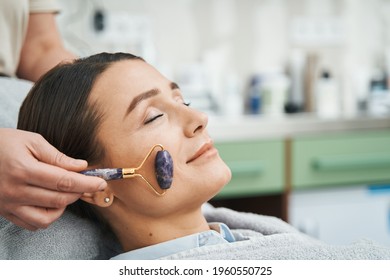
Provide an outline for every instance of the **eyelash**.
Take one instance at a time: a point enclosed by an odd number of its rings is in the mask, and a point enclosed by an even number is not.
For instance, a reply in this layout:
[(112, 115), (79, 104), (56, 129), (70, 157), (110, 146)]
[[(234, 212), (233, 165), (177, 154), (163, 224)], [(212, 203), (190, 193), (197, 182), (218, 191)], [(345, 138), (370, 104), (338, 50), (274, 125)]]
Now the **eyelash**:
[[(157, 119), (158, 118), (163, 116), (165, 114), (159, 114), (157, 115), (146, 121), (145, 121), (144, 125), (145, 123), (145, 125), (150, 123)], [(189, 107), (191, 103), (189, 102), (183, 102), (183, 106), (184, 105), (188, 107)]]
[(146, 121), (145, 121), (144, 125), (145, 123), (145, 125), (150, 123), (157, 119), (158, 118), (163, 116), (163, 114), (159, 114), (157, 115)]

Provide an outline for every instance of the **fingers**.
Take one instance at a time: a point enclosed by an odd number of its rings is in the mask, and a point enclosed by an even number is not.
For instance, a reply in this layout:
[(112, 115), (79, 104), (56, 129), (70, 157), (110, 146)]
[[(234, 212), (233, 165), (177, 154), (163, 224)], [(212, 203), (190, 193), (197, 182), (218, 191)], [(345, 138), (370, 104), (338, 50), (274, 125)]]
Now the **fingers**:
[[(65, 193), (48, 190), (42, 188), (30, 186), (24, 186), (19, 188), (18, 194), (19, 196), (15, 197), (15, 202), (12, 198), (7, 200), (8, 208), (7, 206), (8, 211), (2, 214), (6, 219), (23, 228), (34, 231), (42, 228), (46, 228), (60, 217), (68, 204), (72, 203), (79, 199), (80, 194), (76, 193)], [(42, 205), (39, 207), (30, 205)]]
[[(65, 208), (57, 208), (59, 209), (51, 208), (43, 208), (31, 206), (21, 206), (16, 212), (10, 219), (12, 222), (20, 226), (29, 230), (45, 229), (46, 228), (60, 217), (64, 213)], [(27, 222), (24, 221), (29, 221)]]
[[(42, 228), (46, 228), (53, 222), (59, 218), (68, 204), (75, 202), (80, 196), (80, 194), (74, 193), (63, 193), (32, 186), (24, 186), (18, 188), (17, 196), (11, 194), (7, 200), (3, 204), (4, 209), (1, 214), (8, 220), (19, 226), (29, 230), (36, 230)], [(39, 207), (31, 205), (42, 205)]]
[(52, 166), (41, 162), (37, 162), (28, 168), (27, 172), (26, 181), (29, 185), (33, 185), (48, 189), (53, 190), (64, 192), (75, 193), (96, 192), (105, 189), (107, 185), (106, 181), (100, 178), (96, 177), (88, 176), (74, 172), (68, 171), (55, 166)]
[(13, 201), (12, 197), (7, 201), (10, 203), (14, 203), (14, 205), (31, 205), (38, 206), (41, 208), (64, 208), (68, 205), (76, 201), (80, 198), (81, 194), (79, 193), (74, 193), (60, 192), (49, 190), (43, 188), (32, 186), (22, 186), (18, 188), (17, 194), (13, 195), (15, 199)]
[(87, 168), (88, 164), (85, 160), (75, 159), (67, 156), (59, 151), (54, 147), (47, 142), (44, 138), (37, 134), (36, 137), (30, 144), (30, 150), (33, 154), (35, 158), (42, 162), (52, 165), (57, 166), (64, 169), (74, 171), (80, 171)]
[(26, 168), (28, 182), (32, 185), (40, 186), (48, 189), (66, 192), (75, 192), (79, 193), (90, 192), (94, 192), (102, 190), (108, 185), (102, 178), (87, 176), (69, 171), (81, 171), (87, 167), (87, 162), (82, 160), (76, 160), (65, 155), (49, 144), (44, 138), (37, 136), (36, 141), (32, 141), (31, 147), (29, 147), (34, 156), (38, 161)]
[(24, 228), (31, 231), (35, 231), (40, 228), (33, 226), (22, 220), (16, 216), (11, 214), (12, 215), (7, 216), (6, 214), (4, 217), (5, 218), (9, 221), (18, 226), (22, 228)]
[(107, 183), (101, 178), (87, 176), (77, 173), (87, 167), (87, 162), (83, 160), (75, 160), (61, 153), (47, 142), (43, 137), (37, 134), (20, 130), (0, 128), (0, 179), (0, 215), (21, 227), (31, 230), (35, 230), (39, 228), (45, 228), (61, 216), (66, 206), (77, 200), (85, 192), (95, 192), (106, 188)]

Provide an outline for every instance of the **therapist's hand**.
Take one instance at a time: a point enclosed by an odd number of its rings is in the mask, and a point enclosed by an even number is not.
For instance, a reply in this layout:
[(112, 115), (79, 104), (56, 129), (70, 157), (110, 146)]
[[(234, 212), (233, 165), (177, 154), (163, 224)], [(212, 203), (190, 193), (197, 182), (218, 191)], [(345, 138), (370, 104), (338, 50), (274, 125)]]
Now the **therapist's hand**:
[(83, 160), (75, 160), (61, 153), (47, 142), (43, 137), (35, 133), (14, 129), (0, 128), (0, 215), (17, 225), (30, 230), (36, 230), (40, 228), (46, 228), (60, 217), (68, 204), (74, 203), (84, 192), (95, 192), (105, 188), (108, 184), (101, 178), (87, 176), (77, 173), (87, 167), (87, 162)]

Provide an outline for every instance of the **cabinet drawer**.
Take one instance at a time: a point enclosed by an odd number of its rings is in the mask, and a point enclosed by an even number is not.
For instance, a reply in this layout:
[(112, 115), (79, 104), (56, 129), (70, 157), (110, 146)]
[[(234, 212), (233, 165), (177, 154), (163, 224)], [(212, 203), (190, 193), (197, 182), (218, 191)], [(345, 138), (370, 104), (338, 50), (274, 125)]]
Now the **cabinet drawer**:
[(280, 193), (283, 191), (284, 175), (284, 147), (282, 139), (274, 141), (248, 141), (216, 143), (216, 146), (219, 151), (220, 155), (230, 168), (232, 172), (232, 179), (228, 185), (218, 194), (217, 198), (242, 197), (263, 194)]
[(292, 180), (293, 188), (307, 188), (321, 186), (355, 184), (362, 184), (380, 182), (390, 182), (390, 132), (385, 132), (372, 132), (341, 134), (326, 136), (304, 137), (293, 140), (292, 147)]

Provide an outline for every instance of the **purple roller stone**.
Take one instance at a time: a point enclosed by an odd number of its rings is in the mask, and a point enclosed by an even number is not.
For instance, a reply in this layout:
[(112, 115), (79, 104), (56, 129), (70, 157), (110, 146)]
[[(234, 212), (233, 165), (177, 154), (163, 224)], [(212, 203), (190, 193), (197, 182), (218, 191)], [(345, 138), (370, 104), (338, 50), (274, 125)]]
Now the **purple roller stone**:
[(161, 189), (169, 189), (171, 186), (173, 178), (173, 161), (171, 157), (171, 156), (167, 150), (161, 150), (163, 151), (158, 151), (155, 160), (155, 173), (157, 181)]

